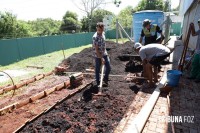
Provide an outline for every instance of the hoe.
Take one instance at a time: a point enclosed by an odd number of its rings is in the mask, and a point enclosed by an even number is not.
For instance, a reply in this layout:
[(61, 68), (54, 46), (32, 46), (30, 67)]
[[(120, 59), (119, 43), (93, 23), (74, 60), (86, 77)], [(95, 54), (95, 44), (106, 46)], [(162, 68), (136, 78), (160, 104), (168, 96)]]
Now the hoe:
[(106, 94), (103, 94), (102, 91), (103, 77), (104, 73), (104, 69), (105, 65), (103, 63), (101, 71), (101, 76), (99, 88), (99, 92), (97, 94), (93, 94), (93, 95), (98, 96), (106, 96)]

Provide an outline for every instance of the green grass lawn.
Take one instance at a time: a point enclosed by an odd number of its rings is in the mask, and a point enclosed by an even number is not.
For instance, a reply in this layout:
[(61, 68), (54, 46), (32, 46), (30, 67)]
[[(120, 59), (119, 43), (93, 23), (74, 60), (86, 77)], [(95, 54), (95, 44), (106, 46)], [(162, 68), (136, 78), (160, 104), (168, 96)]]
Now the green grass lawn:
[[(2, 71), (7, 70), (22, 70), (29, 71), (29, 73), (30, 74), (21, 76), (17, 77), (14, 77), (13, 79), (15, 83), (19, 82), (20, 80), (32, 77), (35, 75), (52, 71), (64, 58), (62, 50), (61, 50), (59, 51), (58, 51), (51, 53), (35, 57), (32, 57), (15, 63), (5, 66), (0, 66), (0, 70)], [(88, 45), (75, 48), (71, 48), (66, 50), (64, 50), (65, 56), (66, 58), (75, 53), (78, 53), (84, 49), (87, 48), (91, 47), (91, 44)], [(32, 66), (40, 66), (44, 67), (43, 69), (29, 68), (26, 67), (31, 65)], [(10, 81), (4, 81), (6, 82), (2, 82), (1, 81), (0, 86), (13, 83)]]

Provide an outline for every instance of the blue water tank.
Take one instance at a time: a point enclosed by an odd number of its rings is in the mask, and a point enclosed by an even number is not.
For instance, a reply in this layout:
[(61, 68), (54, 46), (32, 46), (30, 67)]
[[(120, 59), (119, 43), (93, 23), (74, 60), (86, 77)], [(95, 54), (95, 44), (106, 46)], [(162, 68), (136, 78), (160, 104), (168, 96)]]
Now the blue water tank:
[(143, 28), (142, 26), (143, 20), (148, 19), (150, 19), (152, 22), (152, 24), (157, 24), (159, 26), (163, 23), (164, 19), (164, 13), (162, 11), (154, 10), (145, 10), (143, 11), (137, 12), (133, 14), (133, 30), (134, 40), (135, 42), (139, 42), (139, 40), (142, 28)]

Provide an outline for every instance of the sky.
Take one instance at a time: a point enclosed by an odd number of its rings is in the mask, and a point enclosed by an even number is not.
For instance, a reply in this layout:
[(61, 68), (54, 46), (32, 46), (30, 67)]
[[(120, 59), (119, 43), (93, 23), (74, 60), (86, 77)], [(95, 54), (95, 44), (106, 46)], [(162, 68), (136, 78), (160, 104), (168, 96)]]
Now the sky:
[[(84, 16), (86, 16), (86, 14), (77, 7), (81, 7), (80, 0), (0, 0), (0, 11), (7, 11), (11, 12), (18, 17), (17, 18), (17, 19), (24, 20), (34, 20), (38, 18), (51, 18), (55, 20), (62, 20), (62, 18), (66, 12), (67, 11), (77, 12), (79, 19), (80, 19)], [(117, 15), (120, 11), (121, 10), (128, 6), (131, 6), (136, 7), (140, 0), (121, 0), (122, 2), (119, 7), (117, 7), (113, 4), (112, 0), (105, 0), (109, 3), (100, 7), (101, 8), (110, 11), (116, 14)], [(179, 0), (171, 0), (172, 2), (172, 8), (174, 8), (178, 6), (179, 4)]]

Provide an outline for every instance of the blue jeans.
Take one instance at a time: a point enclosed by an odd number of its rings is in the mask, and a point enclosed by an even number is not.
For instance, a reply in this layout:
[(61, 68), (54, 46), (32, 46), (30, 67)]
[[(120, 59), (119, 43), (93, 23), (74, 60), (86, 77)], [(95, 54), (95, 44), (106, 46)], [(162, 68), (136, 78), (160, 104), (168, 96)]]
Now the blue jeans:
[[(95, 75), (96, 81), (99, 86), (100, 83), (100, 71), (102, 62), (100, 58), (95, 57)], [(107, 56), (103, 56), (103, 57), (105, 61), (105, 71), (104, 75), (105, 73), (104, 77), (104, 81), (108, 81), (109, 74), (111, 70), (110, 64), (110, 60), (108, 56), (106, 55)]]

